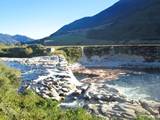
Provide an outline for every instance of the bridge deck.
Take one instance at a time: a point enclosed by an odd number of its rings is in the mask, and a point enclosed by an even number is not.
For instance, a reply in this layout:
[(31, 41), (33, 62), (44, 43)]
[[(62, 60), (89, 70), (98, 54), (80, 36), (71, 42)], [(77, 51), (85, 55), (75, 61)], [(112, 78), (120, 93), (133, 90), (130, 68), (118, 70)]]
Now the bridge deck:
[(58, 46), (46, 46), (49, 47), (106, 47), (104, 46), (108, 47), (112, 46), (113, 47), (138, 47), (136, 46), (143, 47), (160, 47), (160, 44), (140, 44), (138, 45), (72, 45)]

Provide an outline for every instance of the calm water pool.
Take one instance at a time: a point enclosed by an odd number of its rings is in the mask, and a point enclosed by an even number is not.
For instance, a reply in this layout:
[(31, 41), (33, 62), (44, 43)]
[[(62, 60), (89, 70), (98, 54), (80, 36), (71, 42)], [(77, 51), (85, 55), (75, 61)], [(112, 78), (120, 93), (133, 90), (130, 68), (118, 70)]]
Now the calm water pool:
[(122, 76), (118, 79), (114, 81), (110, 81), (106, 83), (117, 89), (129, 98), (134, 99), (147, 99), (156, 100), (160, 101), (160, 73), (153, 73), (139, 72), (135, 73), (136, 72), (132, 73)]

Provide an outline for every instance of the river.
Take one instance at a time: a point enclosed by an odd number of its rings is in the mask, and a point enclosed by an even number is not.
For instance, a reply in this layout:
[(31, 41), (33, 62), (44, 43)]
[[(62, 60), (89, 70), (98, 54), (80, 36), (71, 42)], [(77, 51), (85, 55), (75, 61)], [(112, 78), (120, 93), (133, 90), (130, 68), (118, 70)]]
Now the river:
[(150, 73), (146, 72), (134, 72), (122, 76), (117, 79), (118, 80), (109, 81), (106, 83), (117, 89), (123, 94), (127, 96), (128, 98), (136, 100), (139, 99), (157, 100), (158, 102), (160, 99), (160, 73), (155, 72)]
[[(119, 76), (118, 79), (114, 80), (105, 81), (105, 84), (109, 84), (110, 86), (119, 90), (123, 95), (127, 96), (127, 98), (136, 100), (140, 99), (144, 99), (160, 101), (160, 72), (156, 70), (146, 71), (133, 69), (132, 72)], [(45, 67), (37, 65), (31, 65), (21, 64), (20, 62), (12, 61), (8, 61), (10, 60), (6, 61), (6, 64), (21, 71), (22, 73), (22, 78), (24, 81), (33, 80), (37, 79), (46, 75), (49, 74)], [(84, 76), (80, 78), (85, 78), (85, 76), (81, 75)]]

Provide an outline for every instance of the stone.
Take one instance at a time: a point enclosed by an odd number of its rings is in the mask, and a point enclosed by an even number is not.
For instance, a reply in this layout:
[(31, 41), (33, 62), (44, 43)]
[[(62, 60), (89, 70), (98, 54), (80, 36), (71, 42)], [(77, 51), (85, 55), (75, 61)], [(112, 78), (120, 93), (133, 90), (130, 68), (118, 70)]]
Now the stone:
[(68, 92), (69, 90), (66, 88), (62, 88), (63, 93), (64, 92)]
[(99, 106), (96, 104), (89, 104), (84, 107), (87, 108), (90, 112), (95, 114), (98, 115), (99, 115), (99, 110), (98, 112)]
[(126, 109), (119, 104), (117, 103), (110, 103), (109, 105), (105, 105), (101, 106), (101, 110), (102, 114), (109, 117), (110, 118), (123, 118), (127, 119), (136, 118), (136, 115), (134, 110), (130, 109)]
[(148, 111), (153, 115), (159, 118), (160, 118), (160, 103), (158, 102), (152, 101), (148, 101), (144, 100), (139, 102), (141, 103), (141, 104), (144, 109)]

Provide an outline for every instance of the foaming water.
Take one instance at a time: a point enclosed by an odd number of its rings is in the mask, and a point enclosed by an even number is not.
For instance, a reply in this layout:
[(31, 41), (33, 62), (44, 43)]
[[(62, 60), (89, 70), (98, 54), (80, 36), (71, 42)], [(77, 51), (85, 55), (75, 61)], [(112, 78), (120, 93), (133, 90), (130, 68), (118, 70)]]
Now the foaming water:
[(48, 74), (48, 72), (44, 67), (37, 65), (28, 65), (22, 64), (18, 62), (14, 61), (15, 62), (11, 61), (9, 62), (5, 62), (7, 65), (13, 68), (20, 70), (22, 74), (21, 77), (24, 81), (29, 81), (33, 80), (38, 79), (40, 75), (42, 75), (43, 72), (43, 75)]
[(133, 73), (123, 76), (122, 76), (118, 79), (114, 81), (111, 81), (107, 82), (109, 85), (119, 90), (122, 94), (126, 95), (129, 99), (133, 99), (137, 100), (142, 99), (155, 100), (160, 101), (160, 74), (158, 73), (145, 73), (141, 72), (143, 73)]

